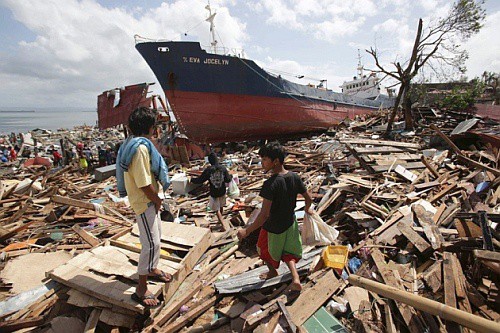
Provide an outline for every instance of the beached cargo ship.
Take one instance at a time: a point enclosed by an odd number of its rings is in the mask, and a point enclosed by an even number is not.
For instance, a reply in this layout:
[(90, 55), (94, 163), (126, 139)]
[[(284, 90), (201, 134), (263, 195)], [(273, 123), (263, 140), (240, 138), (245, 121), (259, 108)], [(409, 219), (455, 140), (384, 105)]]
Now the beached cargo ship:
[(192, 140), (198, 142), (220, 142), (270, 138), (301, 133), (322, 131), (337, 124), (346, 118), (352, 118), (357, 115), (369, 113), (382, 107), (391, 107), (391, 100), (372, 100), (335, 92), (319, 87), (294, 83), (264, 70), (253, 61), (237, 56), (208, 52), (197, 42), (173, 41), (151, 41), (136, 36), (136, 48), (154, 72), (163, 90), (182, 131)]

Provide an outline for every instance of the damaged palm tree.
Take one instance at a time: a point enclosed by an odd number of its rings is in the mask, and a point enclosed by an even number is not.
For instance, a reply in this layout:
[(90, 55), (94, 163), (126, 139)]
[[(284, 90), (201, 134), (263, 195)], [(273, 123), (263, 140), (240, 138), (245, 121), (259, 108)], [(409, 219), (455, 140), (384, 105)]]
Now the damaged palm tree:
[(408, 98), (408, 93), (412, 81), (425, 64), (436, 74), (442, 74), (448, 69), (462, 73), (466, 71), (464, 64), (468, 56), (467, 51), (460, 49), (458, 42), (463, 42), (480, 31), (485, 18), (484, 1), (468, 0), (457, 0), (447, 16), (439, 19), (436, 23), (424, 28), (423, 21), (420, 18), (410, 59), (404, 62), (396, 61), (392, 63), (396, 69), (386, 69), (380, 62), (380, 55), (376, 48), (365, 50), (374, 58), (377, 69), (371, 71), (378, 73), (383, 73), (397, 82), (399, 89), (394, 107), (389, 120), (385, 136), (390, 134), (394, 120), (400, 105), (404, 111), (405, 119), (405, 128), (410, 129), (414, 127), (411, 115), (411, 104)]

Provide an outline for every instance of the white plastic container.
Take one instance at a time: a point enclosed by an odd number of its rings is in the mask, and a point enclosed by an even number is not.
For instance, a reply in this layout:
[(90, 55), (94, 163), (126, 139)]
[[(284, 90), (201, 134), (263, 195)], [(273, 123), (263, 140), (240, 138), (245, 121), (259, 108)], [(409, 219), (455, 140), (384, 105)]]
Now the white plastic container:
[(196, 188), (200, 186), (200, 184), (194, 184), (189, 182), (187, 177), (185, 173), (177, 173), (170, 179), (173, 193), (177, 195), (184, 195)]

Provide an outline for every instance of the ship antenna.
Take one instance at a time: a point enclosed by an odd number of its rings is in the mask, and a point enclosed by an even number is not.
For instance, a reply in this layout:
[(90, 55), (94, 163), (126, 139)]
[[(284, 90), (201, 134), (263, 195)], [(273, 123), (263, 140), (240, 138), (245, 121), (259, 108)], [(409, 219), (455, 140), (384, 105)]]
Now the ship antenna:
[(359, 78), (362, 79), (363, 77), (363, 66), (361, 62), (361, 58), (360, 51), (358, 48), (358, 67), (357, 67)]
[(206, 7), (204, 8), (207, 9), (209, 12), (209, 17), (205, 20), (208, 22), (210, 22), (211, 40), (211, 44), (213, 51), (214, 54), (217, 54), (217, 41), (215, 38), (215, 31), (214, 18), (216, 14), (215, 12), (212, 14), (209, 0), (208, 3)]

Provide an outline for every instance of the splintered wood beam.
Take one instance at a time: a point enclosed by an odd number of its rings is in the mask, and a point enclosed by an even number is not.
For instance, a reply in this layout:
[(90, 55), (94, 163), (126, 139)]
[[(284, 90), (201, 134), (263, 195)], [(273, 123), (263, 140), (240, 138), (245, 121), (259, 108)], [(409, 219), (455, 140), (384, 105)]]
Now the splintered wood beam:
[(477, 250), (473, 250), (474, 256), (479, 259), (488, 261), (500, 263), (500, 253), (498, 252), (491, 251), (485, 250), (481, 250), (475, 249)]
[(90, 233), (81, 228), (78, 224), (75, 224), (72, 228), (82, 239), (93, 247), (94, 247), (100, 244), (100, 240), (94, 236)]
[(424, 233), (430, 242), (432, 247), (436, 250), (441, 248), (445, 240), (440, 232), (438, 227), (431, 218), (433, 217), (429, 215), (425, 209), (425, 208), (420, 205), (414, 205), (412, 208), (420, 224), (423, 228)]
[(475, 161), (465, 156), (461, 150), (456, 146), (450, 138), (443, 133), (433, 124), (431, 124), (430, 127), (432, 129), (448, 144), (457, 155), (457, 159), (466, 164), (475, 168), (479, 168), (488, 171), (492, 173), (496, 176), (500, 176), (500, 170), (495, 168), (490, 167), (481, 163)]
[(448, 186), (432, 197), (429, 201), (431, 203), (433, 203), (440, 199), (452, 191), (457, 187), (457, 183), (455, 183), (453, 184)]
[(413, 307), (420, 310), (447, 320), (453, 321), (463, 326), (474, 330), (480, 333), (500, 333), (500, 323), (483, 318), (451, 307), (446, 305), (402, 290), (355, 275), (350, 275), (348, 279), (350, 284), (361, 287), (374, 292), (385, 297)]
[(175, 321), (164, 327), (158, 333), (173, 333), (178, 331), (187, 325), (191, 321), (195, 319), (215, 304), (216, 296), (213, 296), (185, 314), (185, 315), (179, 318)]
[(422, 147), (418, 144), (414, 143), (409, 143), (397, 141), (378, 140), (364, 139), (347, 139), (345, 140), (339, 140), (343, 143), (356, 144), (379, 146), (400, 147), (414, 149), (419, 149)]
[[(472, 314), (472, 309), (467, 294), (466, 283), (466, 279), (464, 274), (460, 263), (456, 255), (457, 254), (452, 254), (451, 257), (453, 264), (453, 273), (455, 280), (456, 293), (458, 305), (459, 309)], [(463, 333), (472, 333), (472, 331), (464, 328)]]
[(456, 146), (450, 138), (440, 131), (438, 127), (434, 124), (431, 124), (430, 127), (433, 130), (448, 144), (455, 153), (459, 155), (463, 155), (461, 150)]
[(142, 332), (146, 333), (150, 333), (157, 329), (154, 327), (161, 327), (166, 323), (177, 313), (181, 306), (189, 302), (198, 291), (202, 288), (202, 284), (200, 279), (198, 279), (200, 273), (195, 273), (189, 276), (180, 286), (177, 290), (174, 296), (167, 302), (165, 306), (154, 318), (153, 322), (148, 327), (144, 328)]
[[(291, 331), (295, 333), (297, 330), (297, 328), (294, 323), (292, 317), (288, 311), (285, 305), (282, 301), (278, 301), (277, 303)], [(274, 332), (274, 327), (273, 330)]]
[[(450, 252), (444, 252), (443, 257), (443, 278), (444, 292), (445, 304), (453, 308), (457, 308), (455, 281), (453, 269), (453, 261), (452, 256)], [(446, 322), (446, 327), (448, 332), (460, 332), (460, 330), (454, 322)]]
[(475, 161), (465, 156), (461, 155), (457, 155), (458, 160), (469, 165), (469, 166), (481, 169), (493, 173), (496, 177), (500, 176), (500, 170), (483, 164)]
[[(401, 280), (396, 278), (392, 269), (386, 264), (385, 259), (382, 253), (377, 249), (373, 249), (371, 253), (372, 258), (385, 283), (390, 286), (396, 290), (404, 290), (404, 286)], [(403, 319), (411, 333), (416, 333), (423, 332), (425, 327), (424, 324), (417, 315), (415, 309), (411, 307), (407, 304), (398, 302), (397, 307)], [(351, 283), (356, 286), (364, 287), (357, 284)], [(366, 288), (364, 289), (370, 290), (375, 292), (377, 291)]]
[(100, 315), (101, 315), (102, 309), (96, 308), (94, 308), (91, 313), (85, 327), (83, 332), (86, 333), (94, 333), (98, 324)]
[(426, 167), (432, 174), (435, 178), (438, 178), (440, 176), (436, 169), (432, 166), (425, 156), (422, 155), (421, 158), (422, 163), (426, 166)]
[(94, 205), (91, 203), (75, 199), (73, 199), (56, 195), (52, 197), (52, 201), (55, 203), (66, 205), (93, 210), (95, 209)]
[(0, 332), (14, 332), (22, 329), (41, 326), (45, 321), (45, 317), (43, 316), (37, 316), (39, 317), (35, 317), (20, 319), (12, 320), (8, 320), (1, 322), (0, 323)]
[(353, 156), (358, 160), (362, 167), (370, 173), (372, 174), (375, 173), (374, 169), (365, 161), (363, 157), (358, 154), (355, 149), (350, 144), (346, 143), (346, 147)]
[(317, 284), (310, 288), (302, 291), (298, 299), (290, 306), (287, 309), (295, 325), (299, 327), (321, 307), (333, 294), (341, 285), (343, 283), (336, 278), (332, 270), (328, 270), (327, 273), (318, 280)]
[(20, 219), (31, 205), (31, 200), (25, 200), (21, 205), (21, 206), (18, 211), (13, 214), (3, 225), (7, 225), (12, 223), (15, 222)]
[(431, 245), (415, 231), (414, 231), (412, 227), (400, 221), (397, 225), (398, 228), (407, 239), (422, 253), (423, 253), (431, 248)]

